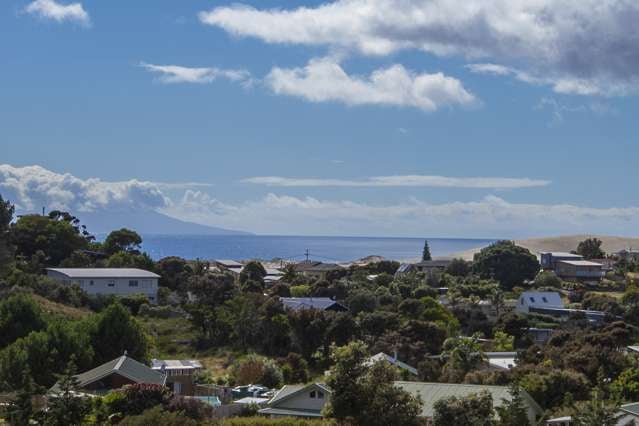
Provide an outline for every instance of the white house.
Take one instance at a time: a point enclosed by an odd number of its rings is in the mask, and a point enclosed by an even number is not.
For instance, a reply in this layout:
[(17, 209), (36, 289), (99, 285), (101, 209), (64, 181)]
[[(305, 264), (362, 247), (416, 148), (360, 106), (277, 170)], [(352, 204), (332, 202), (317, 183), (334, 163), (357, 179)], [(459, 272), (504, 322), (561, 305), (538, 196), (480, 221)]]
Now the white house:
[(83, 289), (89, 294), (94, 295), (99, 294), (124, 296), (136, 294), (143, 294), (153, 303), (157, 303), (158, 280), (160, 276), (152, 272), (144, 270), (132, 268), (47, 268), (47, 275), (52, 278), (66, 285), (76, 284)]
[(291, 417), (314, 418), (322, 417), (321, 411), (327, 401), (330, 397), (331, 391), (324, 384), (318, 383), (312, 383), (305, 385), (286, 385), (276, 393), (268, 403), (268, 407), (258, 410), (260, 414), (272, 417)]
[(563, 309), (564, 305), (558, 292), (537, 292), (531, 291), (529, 292), (523, 292), (517, 301), (516, 311), (522, 313), (529, 313), (532, 308), (543, 309)]

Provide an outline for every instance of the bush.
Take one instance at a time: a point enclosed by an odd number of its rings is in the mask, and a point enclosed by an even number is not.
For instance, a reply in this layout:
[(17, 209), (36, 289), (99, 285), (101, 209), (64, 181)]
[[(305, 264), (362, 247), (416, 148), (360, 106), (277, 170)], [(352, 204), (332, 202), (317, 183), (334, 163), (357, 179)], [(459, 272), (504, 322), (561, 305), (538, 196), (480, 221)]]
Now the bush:
[(311, 291), (311, 289), (309, 285), (299, 285), (295, 286), (290, 286), (290, 291), (291, 297), (305, 297), (310, 295)]
[(273, 360), (254, 354), (250, 354), (235, 362), (231, 368), (230, 375), (230, 380), (238, 385), (259, 384), (272, 388), (279, 387), (283, 381), (283, 375), (281, 370)]
[(118, 424), (122, 426), (147, 426), (151, 425), (156, 426), (196, 426), (201, 423), (197, 421), (184, 416), (182, 413), (176, 412), (171, 413), (164, 410), (158, 406), (145, 411), (142, 414), (133, 416), (126, 417)]
[(212, 418), (214, 414), (214, 410), (212, 406), (195, 398), (187, 398), (179, 396), (173, 396), (166, 407), (166, 409), (171, 412), (178, 412), (194, 420), (198, 420), (200, 421)]

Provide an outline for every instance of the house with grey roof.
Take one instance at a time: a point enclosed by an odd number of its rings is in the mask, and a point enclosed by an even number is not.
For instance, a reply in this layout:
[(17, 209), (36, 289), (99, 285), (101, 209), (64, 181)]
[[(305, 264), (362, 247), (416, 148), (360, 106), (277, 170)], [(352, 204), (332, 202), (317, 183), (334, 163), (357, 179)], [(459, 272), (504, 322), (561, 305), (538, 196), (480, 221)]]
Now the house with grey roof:
[[(501, 406), (504, 400), (511, 400), (512, 396), (508, 387), (504, 386), (473, 385), (465, 384), (431, 383), (402, 381), (398, 381), (394, 384), (412, 395), (420, 398), (422, 403), (421, 408), (421, 416), (431, 420), (434, 414), (434, 406), (436, 402), (442, 399), (453, 397), (461, 398), (484, 391), (488, 392), (491, 396), (495, 407)], [(543, 410), (525, 390), (521, 389), (520, 393), (527, 412), (530, 424), (536, 424), (537, 419), (542, 415)]]
[[(145, 384), (160, 385), (164, 386), (166, 382), (166, 375), (159, 371), (154, 370), (143, 364), (129, 357), (126, 354), (92, 369), (74, 376), (77, 380), (79, 390), (86, 393), (100, 394), (132, 384)], [(49, 390), (52, 395), (58, 393), (58, 383)]]
[(323, 297), (281, 297), (280, 300), (285, 307), (292, 310), (299, 310), (314, 309), (326, 311), (337, 311), (341, 312), (349, 310), (345, 306), (329, 298)]
[(279, 390), (268, 403), (266, 408), (260, 409), (258, 413), (272, 417), (291, 417), (314, 418), (322, 417), (321, 410), (330, 397), (331, 391), (326, 385), (318, 383), (312, 383), (304, 385), (286, 385)]
[(89, 294), (94, 295), (98, 294), (124, 296), (136, 294), (143, 294), (153, 303), (157, 303), (157, 299), (158, 281), (160, 276), (152, 272), (135, 268), (46, 268), (48, 276), (65, 285), (77, 285)]

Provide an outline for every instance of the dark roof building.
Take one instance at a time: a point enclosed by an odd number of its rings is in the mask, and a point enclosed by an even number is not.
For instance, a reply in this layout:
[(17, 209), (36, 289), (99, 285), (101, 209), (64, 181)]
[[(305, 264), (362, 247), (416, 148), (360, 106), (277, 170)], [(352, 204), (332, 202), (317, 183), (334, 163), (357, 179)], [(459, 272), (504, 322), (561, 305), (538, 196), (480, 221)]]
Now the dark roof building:
[[(88, 393), (103, 393), (114, 389), (118, 389), (130, 384), (142, 384), (165, 385), (166, 379), (166, 375), (147, 366), (133, 359), (124, 355), (85, 372), (74, 376), (78, 381), (78, 388)], [(58, 389), (58, 383), (50, 389), (50, 393), (57, 393)]]
[(306, 275), (319, 275), (335, 271), (339, 271), (344, 269), (343, 267), (337, 264), (331, 263), (326, 263), (315, 261), (305, 261), (293, 265), (295, 272), (300, 273)]
[(343, 305), (329, 298), (323, 297), (281, 297), (280, 300), (286, 308), (294, 310), (314, 309), (328, 311), (347, 311), (348, 309)]

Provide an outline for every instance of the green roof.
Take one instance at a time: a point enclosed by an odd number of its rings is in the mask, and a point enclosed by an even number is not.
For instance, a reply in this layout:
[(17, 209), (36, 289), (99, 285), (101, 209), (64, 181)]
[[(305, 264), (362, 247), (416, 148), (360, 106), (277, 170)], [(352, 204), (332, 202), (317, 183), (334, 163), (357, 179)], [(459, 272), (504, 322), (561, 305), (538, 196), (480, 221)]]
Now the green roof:
[(630, 414), (636, 415), (639, 416), (639, 402), (635, 402), (633, 403), (625, 404), (620, 407), (621, 410)]
[[(422, 409), (421, 416), (428, 417), (433, 417), (433, 405), (439, 400), (454, 396), (457, 397), (465, 397), (469, 395), (485, 391), (489, 392), (492, 397), (494, 405), (497, 407), (502, 404), (502, 399), (510, 400), (511, 396), (508, 387), (504, 386), (495, 386), (460, 384), (434, 383), (396, 381), (395, 385), (414, 395), (420, 395), (422, 403)], [(526, 391), (522, 389), (521, 392), (523, 399), (540, 415), (542, 411), (539, 406)]]
[[(118, 374), (136, 383), (149, 384), (164, 385), (166, 380), (166, 375), (147, 366), (133, 359), (124, 355), (81, 374), (75, 376), (79, 383), (79, 389), (113, 374)], [(51, 390), (55, 392), (57, 388), (57, 383)]]
[(308, 384), (284, 385), (273, 397), (268, 403), (271, 407), (293, 395), (303, 390), (308, 389), (312, 387), (317, 387), (326, 392), (330, 394), (330, 391), (325, 385), (317, 383), (311, 383)]

